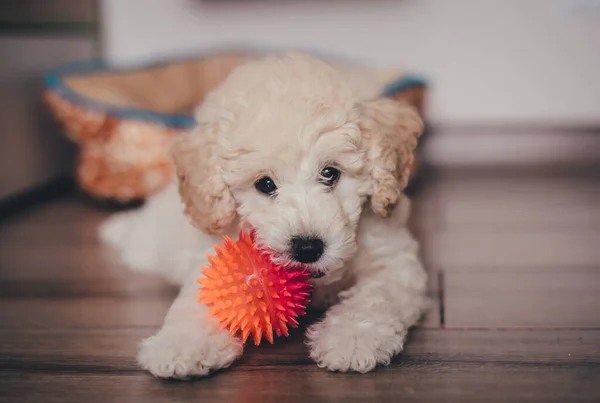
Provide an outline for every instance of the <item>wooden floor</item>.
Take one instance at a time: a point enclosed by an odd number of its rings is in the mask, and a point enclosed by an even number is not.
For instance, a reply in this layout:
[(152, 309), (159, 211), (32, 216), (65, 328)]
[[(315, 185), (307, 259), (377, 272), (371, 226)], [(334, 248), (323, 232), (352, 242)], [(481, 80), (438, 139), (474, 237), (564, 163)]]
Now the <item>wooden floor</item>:
[(128, 273), (111, 259), (95, 240), (95, 227), (107, 214), (71, 196), (2, 222), (0, 233), (0, 400), (8, 402), (215, 402), (289, 402), (512, 401), (560, 402), (600, 400), (600, 179), (577, 174), (454, 173), (432, 175), (416, 198), (415, 226), (431, 276), (431, 292), (437, 301), (420, 328), (412, 333), (405, 352), (391, 366), (366, 375), (336, 374), (319, 369), (309, 360), (300, 331), (273, 346), (248, 348), (242, 360), (230, 369), (196, 382), (160, 381), (139, 370), (134, 359), (138, 340), (155, 333), (176, 291), (156, 279)]

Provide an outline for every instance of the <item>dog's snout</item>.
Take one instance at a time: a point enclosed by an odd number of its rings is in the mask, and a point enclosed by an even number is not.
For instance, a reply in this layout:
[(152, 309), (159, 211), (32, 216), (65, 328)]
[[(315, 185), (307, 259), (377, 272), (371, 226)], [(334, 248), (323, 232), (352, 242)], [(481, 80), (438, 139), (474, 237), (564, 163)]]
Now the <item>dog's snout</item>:
[(294, 260), (295, 260), (301, 263), (313, 263), (319, 260), (324, 251), (324, 243), (321, 239), (312, 237), (294, 237), (291, 241), (291, 247)]

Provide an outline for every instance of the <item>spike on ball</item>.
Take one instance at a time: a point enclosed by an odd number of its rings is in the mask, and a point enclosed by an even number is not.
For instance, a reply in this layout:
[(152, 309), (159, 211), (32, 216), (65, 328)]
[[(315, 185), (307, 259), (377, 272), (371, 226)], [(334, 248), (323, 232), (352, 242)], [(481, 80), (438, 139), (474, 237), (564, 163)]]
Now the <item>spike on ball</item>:
[(238, 242), (226, 236), (222, 244), (215, 247), (216, 254), (208, 257), (209, 266), (201, 268), (205, 276), (197, 281), (201, 284), (198, 295), (200, 302), (209, 306), (209, 312), (218, 319), (222, 327), (228, 329), (232, 334), (241, 336), (244, 343), (251, 335), (255, 344), (259, 345), (263, 337), (273, 344), (274, 335), (288, 335), (288, 327), (298, 327), (297, 317), (305, 314), (307, 300), (311, 287), (307, 282), (308, 273), (288, 270), (273, 263), (269, 256), (256, 248), (253, 236), (241, 229)]

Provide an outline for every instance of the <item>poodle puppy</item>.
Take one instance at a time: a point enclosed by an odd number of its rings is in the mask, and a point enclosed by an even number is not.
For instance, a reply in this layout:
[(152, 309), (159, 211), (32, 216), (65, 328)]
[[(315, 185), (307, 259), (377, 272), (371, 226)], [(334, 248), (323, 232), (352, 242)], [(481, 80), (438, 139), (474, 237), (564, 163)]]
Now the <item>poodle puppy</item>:
[(112, 217), (101, 228), (102, 239), (117, 250), (121, 260), (133, 269), (161, 274), (182, 286), (159, 331), (140, 345), (138, 362), (157, 377), (188, 379), (230, 366), (243, 352), (242, 342), (221, 328), (197, 300), (197, 278), (207, 256), (224, 233), (236, 237), (240, 225), (255, 228), (258, 245), (272, 252), (277, 263), (291, 266), (300, 265), (311, 272), (314, 287), (313, 306), (329, 309), (322, 320), (307, 329), (307, 342), (311, 356), (319, 366), (334, 371), (371, 372), (378, 364), (387, 365), (401, 351), (409, 328), (414, 325), (425, 310), (426, 273), (418, 257), (418, 246), (406, 227), (411, 203), (402, 192), (407, 183), (422, 122), (412, 107), (380, 96), (382, 87), (366, 77), (305, 54), (293, 53), (252, 60), (237, 68), (197, 109), (197, 128), (175, 140), (172, 153), (178, 181), (148, 201), (142, 209)]

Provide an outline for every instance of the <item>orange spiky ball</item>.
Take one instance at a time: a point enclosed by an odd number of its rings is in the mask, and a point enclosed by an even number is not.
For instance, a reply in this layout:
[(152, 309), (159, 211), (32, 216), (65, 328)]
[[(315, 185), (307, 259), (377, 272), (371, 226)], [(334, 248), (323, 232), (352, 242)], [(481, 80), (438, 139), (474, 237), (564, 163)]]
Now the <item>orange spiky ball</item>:
[(242, 229), (237, 242), (228, 237), (224, 237), (224, 244), (215, 246), (216, 256), (208, 256), (209, 266), (201, 268), (205, 277), (198, 280), (201, 285), (198, 295), (200, 302), (208, 305), (210, 314), (216, 317), (222, 326), (230, 330), (231, 334), (240, 334), (244, 343), (252, 333), (254, 342), (258, 346), (264, 336), (272, 345), (274, 334), (288, 336), (288, 326), (298, 327), (297, 317), (304, 315), (311, 285), (306, 282), (309, 276), (306, 272), (298, 270), (288, 270), (273, 263), (269, 256), (256, 248), (253, 237)]

